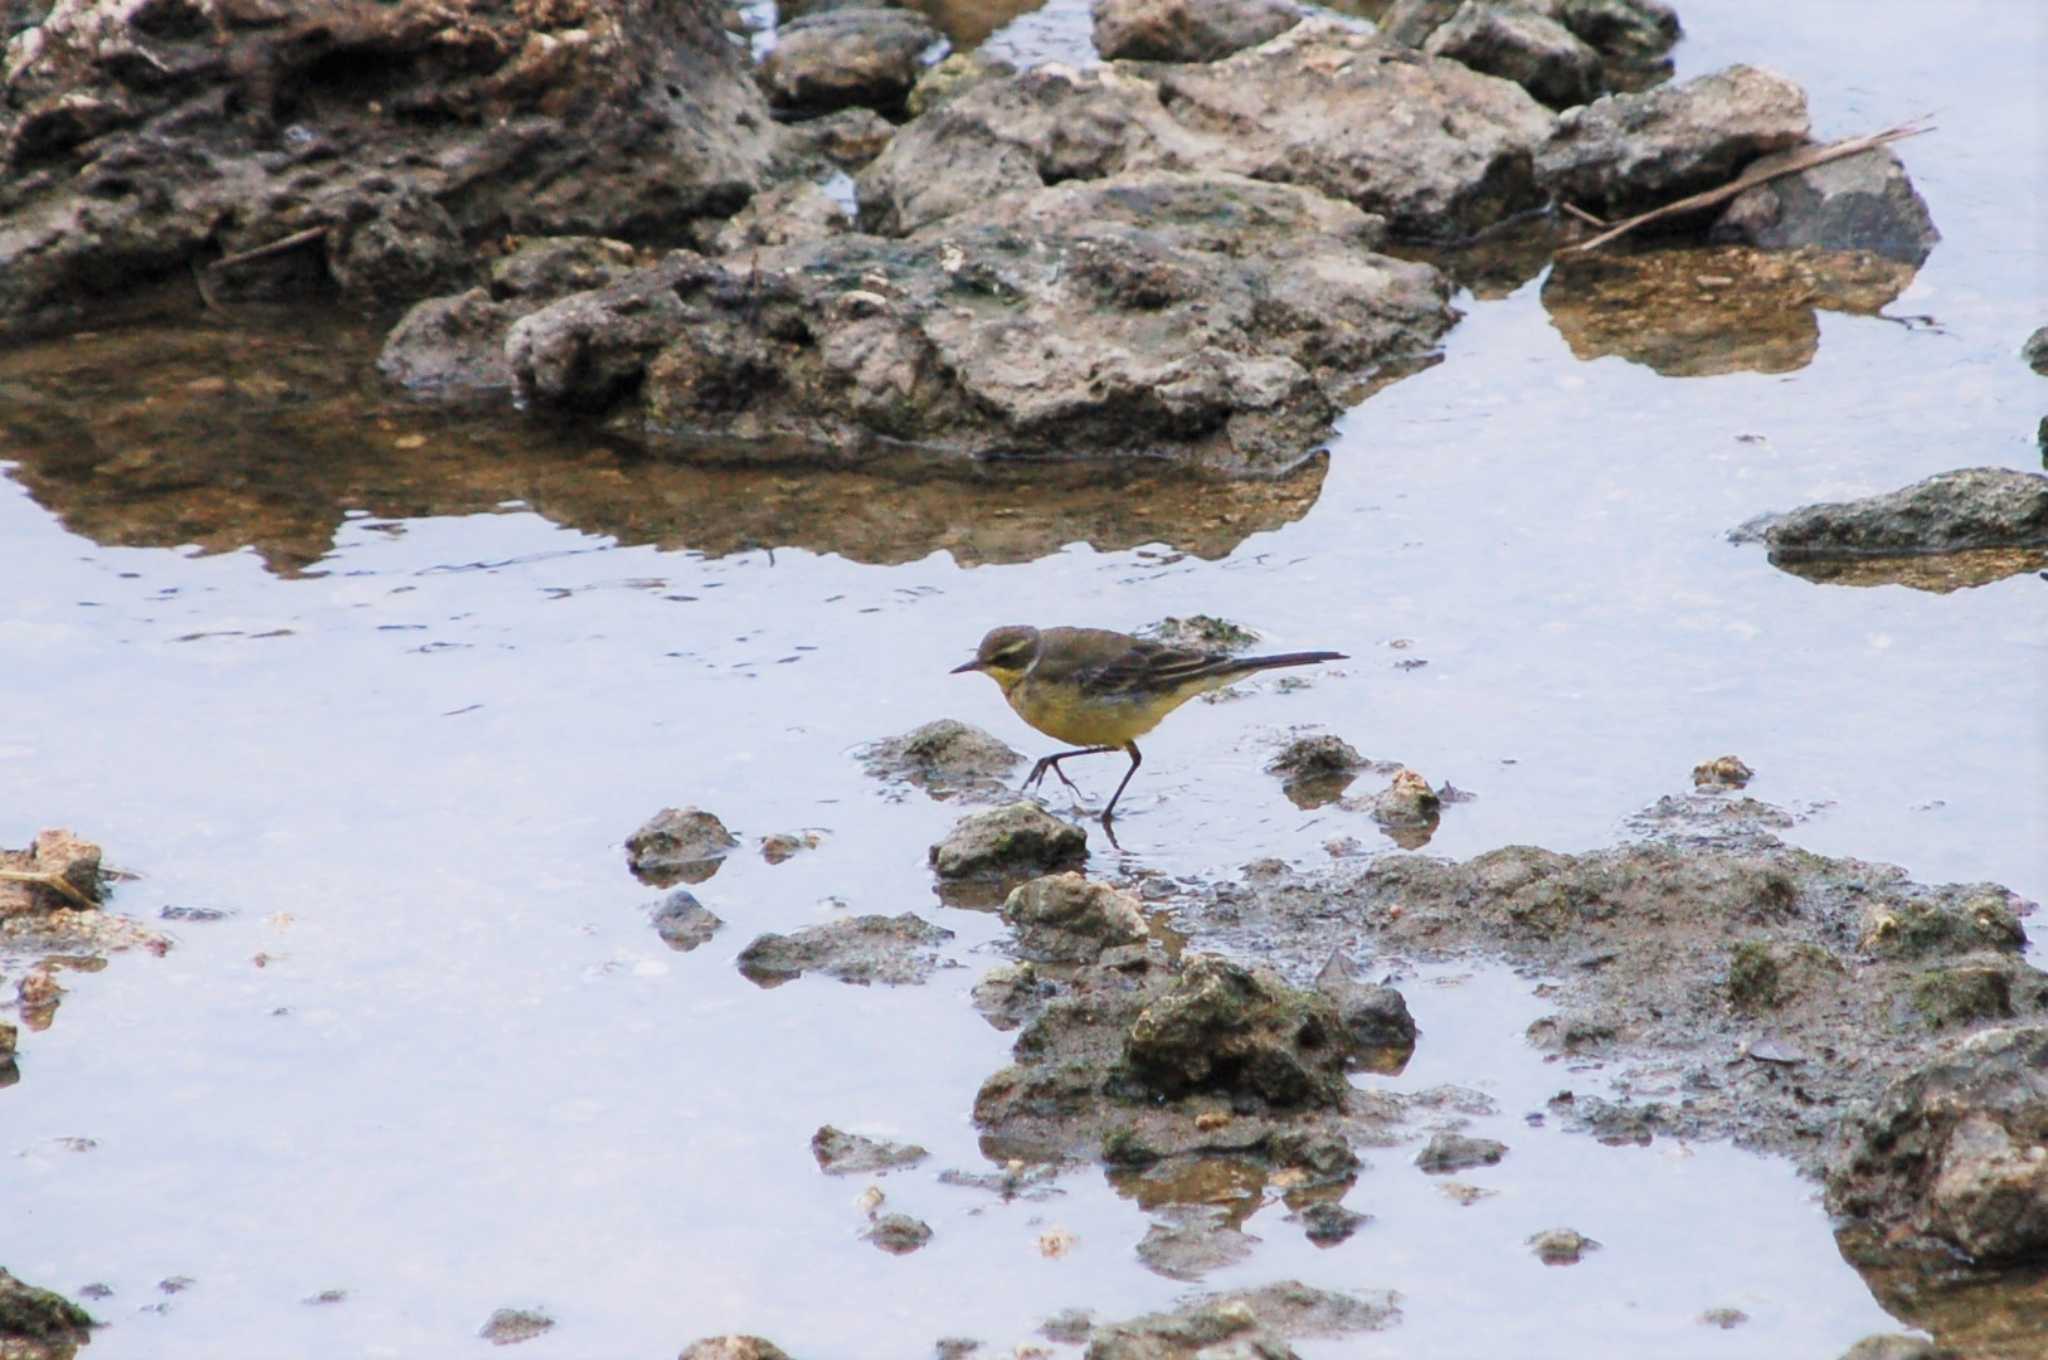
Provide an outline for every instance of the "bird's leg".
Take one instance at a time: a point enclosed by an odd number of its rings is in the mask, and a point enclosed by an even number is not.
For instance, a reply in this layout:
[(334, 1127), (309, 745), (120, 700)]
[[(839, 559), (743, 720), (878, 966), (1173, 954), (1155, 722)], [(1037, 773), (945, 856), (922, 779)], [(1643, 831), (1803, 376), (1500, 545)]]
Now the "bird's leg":
[(1126, 744), (1123, 748), (1131, 757), (1131, 763), (1126, 773), (1102, 814), (1100, 819), (1106, 830), (1112, 820), (1113, 810), (1119, 798), (1142, 762), (1142, 756), (1134, 741)]
[(1079, 748), (1055, 753), (1038, 760), (1022, 785), (1022, 791), (1028, 791), (1041, 782), (1048, 771), (1057, 775), (1067, 787), (1078, 795), (1080, 791), (1059, 767), (1059, 762), (1069, 757), (1113, 751), (1119, 749), (1110, 745), (1086, 748)]

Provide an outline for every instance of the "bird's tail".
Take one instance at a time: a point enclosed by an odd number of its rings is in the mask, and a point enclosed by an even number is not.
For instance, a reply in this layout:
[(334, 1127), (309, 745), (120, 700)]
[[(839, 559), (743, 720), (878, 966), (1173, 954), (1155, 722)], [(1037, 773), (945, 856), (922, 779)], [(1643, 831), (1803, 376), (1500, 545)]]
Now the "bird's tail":
[(1234, 658), (1220, 669), (1232, 674), (1266, 669), (1301, 665), (1349, 659), (1347, 655), (1332, 651), (1306, 651), (1253, 657)]

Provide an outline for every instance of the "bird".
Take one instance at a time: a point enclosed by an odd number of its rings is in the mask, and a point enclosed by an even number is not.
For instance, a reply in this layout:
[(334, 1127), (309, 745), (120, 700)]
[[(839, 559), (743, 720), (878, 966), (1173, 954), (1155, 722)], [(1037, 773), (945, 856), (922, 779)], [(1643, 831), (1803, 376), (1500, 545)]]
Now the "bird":
[(1348, 659), (1344, 653), (1324, 650), (1246, 657), (1159, 642), (1099, 628), (1004, 625), (988, 631), (970, 659), (951, 673), (982, 672), (997, 682), (1011, 708), (1032, 728), (1076, 747), (1039, 758), (1021, 788), (1029, 792), (1050, 772), (1078, 794), (1079, 790), (1059, 767), (1069, 757), (1122, 750), (1132, 761), (1099, 819), (1109, 828), (1116, 804), (1143, 760), (1136, 742), (1187, 700), (1262, 670)]

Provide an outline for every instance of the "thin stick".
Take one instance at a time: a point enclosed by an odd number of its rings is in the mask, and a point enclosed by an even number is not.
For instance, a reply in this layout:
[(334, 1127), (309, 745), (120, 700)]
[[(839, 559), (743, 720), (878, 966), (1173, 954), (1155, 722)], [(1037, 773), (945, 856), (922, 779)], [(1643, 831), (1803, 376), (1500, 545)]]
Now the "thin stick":
[(328, 229), (325, 225), (305, 229), (264, 245), (225, 256), (213, 262), (212, 268), (227, 268), (283, 253), (322, 237)]
[(1561, 202), (1560, 206), (1562, 210), (1580, 221), (1597, 228), (1604, 228), (1608, 226), (1607, 221), (1569, 202)]
[(1728, 184), (1690, 196), (1624, 220), (1589, 240), (1561, 248), (1559, 254), (1589, 251), (1650, 222), (1690, 212), (1725, 201), (1754, 186), (1773, 179), (1868, 151), (1884, 144), (1934, 130), (1908, 123), (1877, 133), (1799, 152), (1780, 166), (1762, 171), (1752, 168)]
[(65, 879), (55, 873), (0, 869), (0, 881), (21, 882), (45, 887), (56, 891), (85, 909), (96, 909), (98, 905)]

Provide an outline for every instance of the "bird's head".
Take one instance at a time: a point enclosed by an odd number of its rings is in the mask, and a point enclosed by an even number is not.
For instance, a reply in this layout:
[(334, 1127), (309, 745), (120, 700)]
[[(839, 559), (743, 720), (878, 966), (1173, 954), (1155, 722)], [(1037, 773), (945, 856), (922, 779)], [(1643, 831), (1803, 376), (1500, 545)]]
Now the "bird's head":
[(1040, 643), (1039, 629), (1026, 625), (1007, 625), (990, 630), (982, 639), (973, 658), (953, 669), (953, 673), (979, 671), (988, 674), (1007, 692), (1038, 658)]

